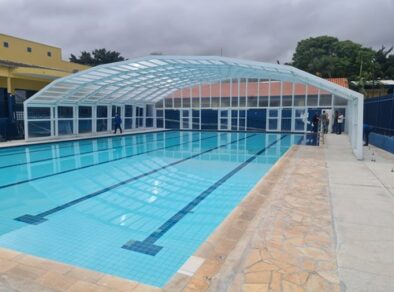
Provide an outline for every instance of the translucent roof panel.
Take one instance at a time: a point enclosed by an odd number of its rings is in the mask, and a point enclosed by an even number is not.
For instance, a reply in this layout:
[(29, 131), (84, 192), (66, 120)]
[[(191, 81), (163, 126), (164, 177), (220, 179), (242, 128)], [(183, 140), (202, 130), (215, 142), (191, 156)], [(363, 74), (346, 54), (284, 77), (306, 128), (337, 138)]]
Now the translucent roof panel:
[(54, 81), (26, 101), (27, 104), (44, 104), (79, 103), (83, 102), (94, 103), (125, 103), (140, 102), (153, 103), (163, 98), (166, 94), (171, 93), (183, 88), (216, 81), (243, 78), (247, 78), (279, 80), (307, 84), (346, 99), (354, 100), (363, 95), (290, 66), (214, 56), (171, 56), (157, 55), (138, 58), (97, 66), (89, 69)]

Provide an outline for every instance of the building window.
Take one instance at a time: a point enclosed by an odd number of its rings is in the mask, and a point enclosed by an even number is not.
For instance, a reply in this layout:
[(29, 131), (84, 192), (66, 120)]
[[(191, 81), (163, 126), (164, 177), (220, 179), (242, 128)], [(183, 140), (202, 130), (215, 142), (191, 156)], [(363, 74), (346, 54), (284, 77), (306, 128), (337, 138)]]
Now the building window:
[(10, 47), (9, 46), (9, 43), (7, 42), (3, 42), (3, 46), (6, 48)]
[(32, 48), (31, 47), (27, 47), (27, 52), (31, 53), (32, 52)]
[(48, 57), (51, 57), (52, 55), (52, 53), (48, 51), (47, 54)]

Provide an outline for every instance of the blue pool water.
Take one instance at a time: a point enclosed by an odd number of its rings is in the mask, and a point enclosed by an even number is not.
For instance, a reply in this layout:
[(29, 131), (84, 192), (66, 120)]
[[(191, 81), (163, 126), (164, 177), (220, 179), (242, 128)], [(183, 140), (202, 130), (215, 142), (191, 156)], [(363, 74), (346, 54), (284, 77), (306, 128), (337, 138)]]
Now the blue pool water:
[(207, 238), (256, 183), (293, 144), (300, 142), (302, 136), (283, 134), (202, 132), (170, 131), (59, 143), (0, 149), (0, 246), (156, 286), (162, 287)]

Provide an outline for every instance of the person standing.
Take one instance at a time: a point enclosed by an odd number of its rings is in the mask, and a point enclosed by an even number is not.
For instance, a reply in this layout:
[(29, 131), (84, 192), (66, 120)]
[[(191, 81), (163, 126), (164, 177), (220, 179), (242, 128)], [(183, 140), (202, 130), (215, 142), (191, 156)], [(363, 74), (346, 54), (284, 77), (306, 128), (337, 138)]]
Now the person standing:
[(114, 120), (115, 124), (115, 128), (114, 133), (115, 134), (117, 133), (117, 129), (119, 129), (121, 134), (122, 132), (122, 130), (121, 125), (122, 121), (120, 116), (119, 113), (117, 113)]
[(338, 118), (338, 130), (337, 134), (341, 135), (339, 134), (341, 134), (343, 130), (342, 126), (343, 128), (344, 117), (342, 113), (339, 113)]
[(363, 130), (364, 142), (365, 140), (364, 146), (368, 146), (369, 144), (369, 135), (370, 133), (373, 129), (373, 127), (372, 127), (367, 124), (363, 124)]
[(328, 130), (329, 122), (327, 113), (324, 110), (322, 114), (322, 119), (323, 133), (326, 134), (328, 133)]
[(319, 118), (318, 114), (316, 113), (315, 113), (312, 119), (312, 129), (314, 133), (317, 133), (318, 132)]
[(337, 133), (338, 131), (338, 111), (335, 111), (333, 119), (333, 122), (332, 133)]

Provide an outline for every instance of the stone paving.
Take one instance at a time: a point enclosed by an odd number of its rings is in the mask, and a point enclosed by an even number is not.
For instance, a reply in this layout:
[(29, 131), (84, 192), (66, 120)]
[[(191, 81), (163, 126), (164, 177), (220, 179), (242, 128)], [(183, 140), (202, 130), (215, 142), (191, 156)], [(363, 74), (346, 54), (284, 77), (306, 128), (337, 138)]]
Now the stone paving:
[(194, 256), (204, 261), (191, 277), (177, 272), (166, 286), (161, 289), (122, 279), (22, 254), (0, 248), (0, 291), (225, 291), (339, 291), (334, 235), (329, 197), (327, 173), (324, 155), (324, 149), (315, 147), (294, 146), (271, 170), (256, 186), (197, 251)]
[(229, 255), (223, 271), (216, 276), (216, 280), (211, 283), (210, 291), (340, 291), (337, 269), (334, 237), (328, 188), (327, 173), (324, 156), (321, 149), (312, 147), (302, 147), (296, 146), (294, 150), (284, 157), (279, 165), (254, 189), (265, 197), (265, 201), (256, 218), (238, 247)]

